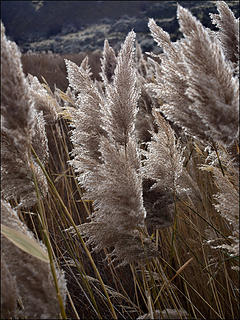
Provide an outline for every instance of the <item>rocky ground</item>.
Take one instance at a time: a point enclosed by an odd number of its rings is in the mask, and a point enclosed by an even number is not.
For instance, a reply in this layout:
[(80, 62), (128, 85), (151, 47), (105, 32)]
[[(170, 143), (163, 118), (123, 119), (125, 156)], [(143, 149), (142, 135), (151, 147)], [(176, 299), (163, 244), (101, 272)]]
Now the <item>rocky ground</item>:
[[(9, 37), (16, 41), (23, 52), (30, 50), (35, 51), (51, 51), (55, 53), (77, 53), (83, 51), (103, 50), (104, 39), (108, 39), (111, 45), (117, 50), (129, 31), (133, 29), (137, 35), (137, 40), (144, 51), (153, 51), (157, 52), (158, 50), (149, 32), (148, 25), (148, 18), (154, 18), (159, 25), (171, 35), (172, 41), (180, 37), (176, 15), (177, 1), (2, 1), (2, 19)], [(182, 6), (188, 8), (204, 25), (212, 28), (211, 22), (209, 16), (209, 12), (216, 12), (216, 8), (215, 1), (178, 1)], [(234, 12), (235, 16), (239, 16), (239, 1), (226, 1)]]

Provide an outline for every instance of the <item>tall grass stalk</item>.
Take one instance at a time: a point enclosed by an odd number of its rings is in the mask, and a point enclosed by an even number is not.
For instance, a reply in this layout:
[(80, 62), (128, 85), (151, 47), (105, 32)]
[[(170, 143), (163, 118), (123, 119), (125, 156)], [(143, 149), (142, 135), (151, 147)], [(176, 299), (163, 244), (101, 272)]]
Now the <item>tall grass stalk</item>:
[(102, 287), (105, 295), (109, 304), (110, 309), (112, 313), (113, 318), (117, 320), (117, 317), (113, 306), (110, 299), (109, 295), (103, 282), (100, 274), (92, 257), (92, 256), (84, 242), (73, 219), (67, 208), (64, 203), (55, 186), (48, 174), (46, 170), (40, 161), (38, 157), (33, 148), (31, 149), (39, 164), (48, 182), (55, 197), (58, 199), (62, 206), (66, 215), (70, 222), (70, 225), (73, 227), (77, 234), (78, 238), (83, 246), (86, 253), (91, 263), (93, 268), (96, 275), (99, 280)]
[[(33, 172), (33, 175), (36, 192), (38, 201), (37, 200), (38, 208), (39, 216), (38, 216), (41, 226), (41, 230), (43, 234), (44, 238), (44, 242), (46, 246), (48, 253), (50, 264), (52, 274), (56, 290), (57, 296), (59, 303), (62, 319), (67, 319), (67, 317), (62, 297), (59, 288), (56, 271), (56, 267), (54, 261), (54, 255), (50, 240), (49, 238), (47, 222), (46, 223), (46, 218), (42, 201), (42, 196), (38, 186), (37, 180), (35, 174), (34, 176), (34, 171), (32, 168)], [(37, 156), (35, 152), (32, 147), (32, 150), (35, 155), (40, 166), (43, 167), (43, 165), (40, 160)]]

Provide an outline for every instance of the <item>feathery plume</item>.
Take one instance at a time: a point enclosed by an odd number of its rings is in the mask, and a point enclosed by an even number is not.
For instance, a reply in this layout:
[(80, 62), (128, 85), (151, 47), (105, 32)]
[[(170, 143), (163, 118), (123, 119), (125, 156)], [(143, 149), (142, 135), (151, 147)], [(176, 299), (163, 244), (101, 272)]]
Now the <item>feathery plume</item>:
[(192, 102), (187, 95), (186, 92), (188, 85), (186, 76), (187, 72), (182, 60), (181, 50), (183, 39), (174, 43), (171, 42), (169, 34), (159, 27), (153, 19), (149, 19), (149, 28), (154, 39), (163, 50), (163, 54), (160, 55), (161, 64), (159, 65), (157, 61), (154, 61), (155, 69), (155, 81), (146, 85), (147, 90), (161, 102), (161, 110), (167, 118), (180, 127), (184, 129), (186, 133), (193, 135), (202, 140), (206, 139), (205, 131), (207, 128), (203, 123), (201, 127), (195, 124), (201, 123), (200, 117), (194, 112), (188, 109)]
[(2, 75), (1, 88), (2, 92), (1, 107), (1, 148), (1, 170), (2, 196), (7, 200), (15, 198), (19, 200), (21, 205), (27, 206), (31, 206), (37, 202), (34, 181), (34, 174), (38, 182), (39, 187), (43, 195), (47, 193), (47, 182), (39, 167), (31, 155), (31, 145), (36, 141), (41, 141), (46, 149), (40, 150), (39, 156), (45, 161), (48, 156), (46, 138), (42, 116), (38, 114), (34, 108), (34, 104), (28, 84), (24, 76), (20, 58), (21, 54), (16, 44), (8, 40), (5, 35), (4, 27), (1, 23), (1, 69)]
[(36, 116), (35, 127), (33, 131), (32, 144), (33, 148), (41, 161), (44, 165), (49, 164), (53, 164), (55, 169), (59, 172), (61, 166), (59, 162), (59, 149), (57, 141), (62, 141), (62, 137), (60, 128), (59, 123), (59, 115), (61, 108), (60, 95), (57, 91), (53, 93), (47, 84), (48, 83), (40, 83), (37, 77), (35, 77), (28, 73), (27, 79), (29, 84), (31, 96), (34, 102), (34, 107)]
[(21, 58), (21, 54), (17, 46), (14, 42), (7, 40), (5, 33), (5, 28), (1, 22), (1, 73), (2, 77), (1, 86), (2, 91), (1, 102), (1, 109), (3, 117), (7, 116), (8, 121), (4, 123), (7, 128), (13, 130), (18, 128), (22, 130), (26, 134), (30, 135), (30, 130), (33, 123), (32, 106), (33, 103), (30, 96), (28, 87), (22, 69), (20, 58)]
[(148, 259), (152, 249), (151, 244), (145, 240), (146, 245), (150, 248), (142, 247), (140, 234), (138, 230), (144, 229), (144, 224), (145, 210), (143, 206), (141, 179), (136, 170), (139, 166), (139, 161), (136, 157), (136, 143), (130, 138), (126, 148), (122, 146), (116, 149), (115, 145), (111, 144), (108, 139), (103, 137), (101, 141), (100, 147), (103, 163), (98, 165), (93, 174), (89, 175), (86, 181), (85, 186), (87, 190), (85, 197), (93, 200), (94, 212), (91, 218), (91, 222), (79, 226), (81, 232), (89, 238), (88, 243), (94, 246), (95, 251), (107, 247), (114, 247), (113, 255), (124, 264), (145, 259), (144, 250), (146, 250)]
[(67, 71), (68, 73), (69, 84), (75, 91), (76, 98), (75, 103), (75, 108), (69, 109), (72, 121), (71, 126), (73, 127), (71, 139), (74, 147), (72, 153), (73, 159), (71, 162), (77, 172), (83, 172), (83, 163), (82, 159), (89, 159), (87, 168), (86, 166), (87, 162), (85, 160), (85, 170), (87, 171), (92, 169), (92, 160), (100, 161), (99, 144), (101, 134), (105, 136), (105, 132), (102, 128), (102, 121), (100, 111), (100, 106), (103, 102), (103, 99), (96, 85), (91, 78), (91, 73), (87, 58), (87, 56), (82, 62), (81, 66), (79, 67), (73, 62), (66, 60)]
[(93, 85), (91, 77), (92, 74), (88, 62), (88, 57), (85, 57), (82, 62), (80, 66), (78, 66), (73, 62), (69, 60), (65, 59), (65, 62), (67, 70), (67, 74), (68, 74), (67, 78), (69, 82), (69, 86), (75, 90), (75, 92), (79, 92), (86, 91), (91, 89)]
[(136, 55), (135, 53), (136, 58), (135, 59), (138, 73), (142, 76), (140, 77), (147, 78), (152, 77), (148, 74), (152, 71), (144, 57), (140, 44), (136, 41)]
[(158, 133), (152, 132), (152, 138), (151, 142), (147, 144), (148, 148), (147, 151), (141, 151), (144, 157), (142, 170), (143, 174), (143, 191), (144, 205), (147, 211), (146, 222), (148, 229), (151, 233), (155, 229), (165, 227), (172, 224), (174, 216), (174, 194), (176, 194), (178, 190), (178, 181), (181, 175), (184, 158), (181, 151), (179, 141), (176, 140), (173, 130), (164, 118), (156, 110), (153, 113), (158, 129)]
[(48, 139), (46, 133), (46, 123), (44, 118), (43, 111), (37, 113), (34, 109), (35, 117), (34, 115), (35, 120), (34, 127), (33, 125), (32, 132), (32, 136), (31, 140), (33, 148), (40, 160), (44, 166), (48, 161), (49, 156)]
[(153, 179), (157, 179), (162, 185), (167, 186), (172, 190), (177, 190), (177, 181), (181, 173), (183, 160), (182, 153), (180, 147), (179, 141), (176, 141), (175, 135), (173, 130), (166, 120), (161, 116), (159, 112), (155, 111), (154, 110), (153, 114), (158, 127), (158, 133), (152, 132), (152, 140), (149, 145), (148, 152), (144, 152), (144, 154), (147, 158), (144, 162), (143, 170), (145, 175), (149, 178)]
[(113, 79), (114, 72), (117, 62), (116, 56), (114, 50), (109, 44), (108, 40), (106, 39), (104, 43), (103, 56), (103, 58), (101, 58), (101, 72), (100, 74), (105, 85), (107, 85), (107, 83), (112, 81)]
[(219, 141), (227, 145), (231, 145), (238, 137), (238, 121), (239, 99), (239, 83), (237, 78), (233, 76), (232, 69), (229, 64), (218, 41), (210, 39), (207, 31), (202, 25), (188, 10), (178, 6), (178, 16), (180, 28), (187, 40), (184, 44), (183, 48), (184, 62), (188, 71), (188, 88), (186, 92), (193, 103), (189, 108), (195, 111), (201, 119), (202, 123), (205, 123), (209, 128), (206, 133), (215, 141)]
[[(1, 252), (10, 276), (14, 278), (15, 282), (17, 297), (22, 300), (24, 308), (23, 310), (15, 310), (14, 317), (24, 317), (34, 319), (54, 319), (59, 318), (60, 311), (56, 291), (49, 264), (36, 258), (20, 249), (7, 239), (5, 236), (1, 235)], [(2, 200), (1, 203), (1, 223), (4, 225), (21, 232), (32, 240), (36, 241), (33, 234), (28, 229), (20, 220), (15, 210), (14, 211), (6, 201)], [(58, 274), (60, 293), (64, 299), (66, 295), (66, 283), (63, 272), (58, 270)], [(7, 286), (0, 292), (9, 292)], [(41, 242), (40, 244), (43, 250), (46, 251), (45, 247)]]
[[(135, 32), (129, 32), (117, 58), (115, 72), (111, 82), (105, 81), (105, 91), (100, 95), (93, 83), (89, 79), (89, 71), (85, 76), (89, 82), (88, 86), (80, 85), (80, 81), (84, 81), (84, 70), (74, 67), (79, 74), (70, 75), (70, 85), (80, 92), (78, 108), (75, 114), (73, 135), (72, 139), (74, 143), (74, 158), (72, 162), (75, 167), (76, 171), (80, 173), (78, 179), (80, 183), (86, 190), (84, 197), (93, 200), (94, 211), (91, 217), (91, 222), (80, 225), (79, 230), (88, 239), (87, 243), (92, 245), (94, 250), (99, 250), (108, 247), (115, 247), (111, 254), (113, 258), (125, 264), (135, 261), (143, 261), (151, 257), (156, 253), (153, 248), (151, 240), (143, 237), (145, 210), (143, 206), (142, 191), (142, 181), (140, 169), (140, 160), (136, 138), (134, 134), (135, 123), (139, 93), (136, 87), (136, 74), (133, 64), (133, 45), (135, 38)], [(88, 142), (89, 132), (94, 134), (95, 148)], [(78, 119), (81, 115), (81, 124)]]
[(17, 303), (17, 295), (16, 280), (9, 270), (6, 262), (3, 256), (1, 254), (1, 314), (0, 312), (1, 319), (5, 319), (14, 318), (16, 315)]
[(27, 79), (30, 89), (30, 94), (34, 101), (34, 106), (38, 113), (43, 112), (44, 119), (47, 125), (48, 124), (54, 124), (58, 118), (58, 116), (57, 112), (60, 108), (53, 94), (51, 96), (50, 94), (39, 81), (37, 77), (30, 74), (28, 74)]
[(189, 11), (178, 5), (178, 9), (177, 13), (180, 26), (180, 30), (185, 37), (172, 45), (169, 35), (156, 25), (152, 18), (149, 22), (149, 27), (154, 38), (163, 49), (164, 53), (160, 56), (161, 60), (160, 72), (156, 75), (156, 84), (148, 85), (148, 88), (154, 92), (163, 102), (161, 110), (167, 118), (186, 130), (186, 132), (200, 139), (204, 142), (211, 141), (220, 141), (230, 146), (238, 137), (238, 124), (239, 86), (238, 79), (234, 77), (232, 68), (225, 56), (222, 48), (219, 42), (216, 38), (210, 38), (208, 31), (202, 25)]
[(214, 205), (217, 211), (227, 222), (233, 234), (228, 238), (232, 240), (232, 244), (226, 243), (221, 244), (217, 246), (214, 244), (215, 240), (220, 240), (218, 239), (211, 239), (207, 242), (214, 248), (222, 248), (227, 250), (231, 256), (239, 255), (239, 169), (235, 162), (231, 158), (231, 157), (224, 148), (219, 147), (219, 156), (221, 163), (221, 169), (215, 152), (211, 152), (207, 160), (208, 162), (211, 161), (209, 164), (203, 165), (199, 169), (209, 171), (213, 174), (214, 182), (218, 190), (218, 193), (214, 195), (215, 202)]
[(136, 116), (135, 131), (136, 137), (138, 142), (143, 144), (151, 140), (151, 136), (150, 131), (154, 131), (154, 122), (152, 114), (152, 109), (156, 103), (153, 98), (146, 89), (146, 83), (151, 82), (154, 74), (154, 70), (152, 65), (145, 60), (140, 46), (136, 41), (136, 57), (135, 62), (137, 70), (137, 86), (140, 90), (141, 93), (138, 102), (138, 111)]
[(126, 38), (117, 58), (117, 63), (114, 76), (112, 83), (106, 86), (106, 99), (105, 103), (102, 107), (104, 118), (103, 128), (108, 134), (112, 141), (121, 145), (126, 145), (128, 142), (128, 138), (134, 134), (134, 127), (137, 110), (137, 103), (139, 96), (139, 91), (136, 86), (136, 72), (134, 65), (133, 55), (134, 53), (133, 44), (135, 40), (135, 34), (132, 30)]
[(239, 72), (239, 19), (236, 19), (233, 13), (229, 8), (225, 1), (217, 1), (217, 9), (220, 14), (215, 14), (209, 13), (213, 23), (217, 26), (219, 30), (216, 35), (220, 42), (222, 46), (225, 55), (227, 59), (233, 63), (233, 67), (236, 74), (236, 76)]

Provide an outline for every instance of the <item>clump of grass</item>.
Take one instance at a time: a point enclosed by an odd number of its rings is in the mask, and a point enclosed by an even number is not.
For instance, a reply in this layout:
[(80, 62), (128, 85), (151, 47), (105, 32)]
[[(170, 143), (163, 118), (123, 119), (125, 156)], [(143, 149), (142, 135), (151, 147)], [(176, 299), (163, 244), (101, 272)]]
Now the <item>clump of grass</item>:
[[(6, 225), (14, 217), (23, 233), (30, 228), (34, 235), (34, 241), (42, 240), (45, 244), (44, 249), (50, 264), (44, 264), (12, 243), (9, 252), (14, 252), (30, 261), (27, 269), (22, 266), (19, 272), (14, 269), (13, 255), (8, 256), (9, 239), (3, 239), (4, 259), (2, 263), (3, 291), (9, 285), (12, 301), (2, 294), (1, 316), (10, 318), (19, 314), (34, 318), (47, 318), (26, 301), (30, 294), (32, 300), (39, 298), (38, 307), (53, 313), (55, 317), (61, 318), (169, 319), (232, 319), (239, 318), (239, 284), (238, 223), (238, 149), (235, 144), (238, 133), (236, 106), (238, 86), (236, 79), (235, 43), (227, 40), (237, 29), (227, 22), (237, 23), (224, 2), (218, 2), (219, 15), (212, 18), (221, 30), (215, 34), (206, 29), (184, 8), (178, 6), (178, 17), (184, 38), (175, 43), (170, 43), (170, 37), (151, 20), (149, 24), (153, 36), (164, 50), (163, 54), (144, 58), (139, 47), (134, 49), (134, 32), (129, 33), (119, 53), (115, 53), (106, 40), (102, 57), (99, 62), (100, 78), (93, 77), (87, 57), (77, 64), (67, 59), (69, 87), (62, 90), (51, 88), (30, 75), (26, 79), (20, 70), (18, 94), (23, 93), (23, 104), (19, 105), (14, 95), (5, 90), (3, 105), (4, 128), (11, 143), (4, 142), (15, 158), (3, 156), (4, 179), (13, 179), (8, 166), (14, 164), (14, 173), (29, 172), (28, 176), (20, 175), (22, 185), (31, 184), (31, 202), (23, 201), (30, 194), (18, 188), (3, 194), (4, 219), (2, 223)], [(36, 263), (43, 268), (47, 266), (47, 272), (37, 273), (37, 279), (30, 288), (20, 278), (26, 274), (29, 278), (34, 273)], [(15, 76), (3, 67), (3, 88)], [(21, 106), (26, 116), (22, 121), (14, 120), (11, 110), (20, 115)], [(57, 272), (64, 270), (67, 283), (64, 294), (61, 288), (64, 282)], [(21, 69), (19, 54), (7, 57)], [(206, 56), (213, 63), (206, 69), (202, 59)], [(12, 127), (25, 144), (13, 138)], [(47, 283), (41, 292), (36, 292), (40, 283)], [(41, 191), (43, 178), (47, 187), (45, 192)], [(225, 117), (212, 117), (217, 113), (223, 113)], [(145, 122), (150, 132), (141, 129)], [(197, 50), (199, 42), (206, 51)], [(227, 117), (230, 113), (233, 121), (228, 124)], [(19, 169), (14, 160), (22, 164)], [(11, 50), (16, 50), (15, 45), (10, 45)], [(53, 280), (49, 283), (46, 274)]]

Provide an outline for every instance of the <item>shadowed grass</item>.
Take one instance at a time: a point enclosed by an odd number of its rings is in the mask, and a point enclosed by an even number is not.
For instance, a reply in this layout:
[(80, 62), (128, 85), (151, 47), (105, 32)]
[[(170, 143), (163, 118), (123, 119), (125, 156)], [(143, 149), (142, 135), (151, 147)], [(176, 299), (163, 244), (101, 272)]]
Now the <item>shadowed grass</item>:
[[(62, 167), (61, 172), (50, 177), (49, 173), (43, 168), (45, 174), (49, 182), (51, 194), (44, 204), (48, 230), (57, 260), (67, 274), (69, 295), (67, 307), (67, 312), (73, 316), (81, 318), (88, 315), (83, 311), (90, 308), (91, 317), (104, 318), (111, 315), (114, 309), (117, 318), (134, 318), (146, 312), (152, 314), (157, 310), (174, 309), (178, 310), (184, 309), (195, 319), (200, 317), (204, 319), (212, 318), (217, 319), (234, 318), (233, 316), (239, 313), (237, 301), (238, 297), (237, 287), (238, 277), (237, 273), (230, 268), (235, 264), (234, 259), (229, 259), (222, 250), (213, 250), (206, 244), (207, 236), (205, 232), (207, 226), (219, 234), (226, 238), (229, 232), (226, 224), (217, 214), (211, 203), (211, 195), (215, 193), (215, 188), (210, 173), (199, 171), (198, 166), (203, 160), (203, 152), (191, 150), (192, 146), (188, 149), (192, 154), (195, 164), (196, 173), (198, 177), (199, 186), (204, 190), (205, 200), (192, 204), (182, 200), (176, 202), (176, 214), (174, 226), (163, 230), (157, 230), (152, 236), (161, 256), (145, 267), (140, 268), (133, 265), (129, 268), (115, 268), (110, 262), (109, 257), (104, 261), (107, 251), (98, 254), (89, 252), (79, 234), (73, 238), (70, 233), (63, 230), (76, 229), (77, 224), (85, 222), (91, 211), (91, 203), (80, 199), (83, 192), (76, 182), (75, 174), (65, 161), (58, 159)], [(63, 144), (59, 153), (59, 157), (68, 159), (67, 135), (62, 132), (64, 138), (59, 143)], [(61, 130), (67, 125), (67, 121), (62, 119), (60, 123)], [(83, 303), (76, 295), (84, 296)], [(127, 275), (129, 282), (124, 281)], [(178, 318), (182, 318), (181, 312)], [(216, 262), (210, 260), (215, 258)], [(50, 173), (51, 168), (47, 168)], [(107, 295), (112, 301), (108, 300)]]

